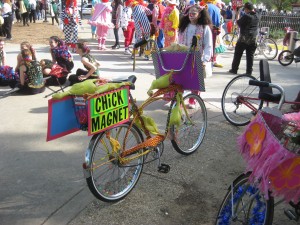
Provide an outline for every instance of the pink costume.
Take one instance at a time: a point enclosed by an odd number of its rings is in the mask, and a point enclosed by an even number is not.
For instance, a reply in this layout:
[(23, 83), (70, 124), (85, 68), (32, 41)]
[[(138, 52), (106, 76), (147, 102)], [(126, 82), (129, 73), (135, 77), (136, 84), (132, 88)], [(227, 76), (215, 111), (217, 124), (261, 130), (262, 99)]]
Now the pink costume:
[(169, 4), (166, 8), (163, 14), (162, 19), (160, 25), (160, 27), (163, 31), (165, 39), (164, 46), (165, 47), (167, 47), (176, 42), (177, 32), (179, 24), (179, 12), (175, 4)]
[(94, 13), (92, 17), (88, 22), (90, 25), (98, 27), (97, 28), (98, 44), (99, 50), (106, 50), (105, 43), (109, 28), (113, 28), (114, 26), (111, 21), (111, 14), (112, 10), (111, 3), (109, 2), (105, 2), (108, 0), (103, 0), (103, 2), (102, 3), (98, 3), (95, 5), (95, 9)]

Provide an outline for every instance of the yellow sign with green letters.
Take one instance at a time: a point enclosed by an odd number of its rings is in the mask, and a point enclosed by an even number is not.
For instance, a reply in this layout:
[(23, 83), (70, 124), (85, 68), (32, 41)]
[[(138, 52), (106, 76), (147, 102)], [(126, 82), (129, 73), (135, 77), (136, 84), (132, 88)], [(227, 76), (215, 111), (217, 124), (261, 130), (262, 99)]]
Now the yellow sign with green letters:
[(94, 97), (89, 100), (88, 115), (88, 134), (91, 135), (101, 132), (105, 130), (126, 122), (128, 121), (130, 116), (129, 113), (129, 103), (128, 99), (129, 99), (128, 93), (129, 93), (128, 87), (124, 87), (126, 88), (117, 89)]

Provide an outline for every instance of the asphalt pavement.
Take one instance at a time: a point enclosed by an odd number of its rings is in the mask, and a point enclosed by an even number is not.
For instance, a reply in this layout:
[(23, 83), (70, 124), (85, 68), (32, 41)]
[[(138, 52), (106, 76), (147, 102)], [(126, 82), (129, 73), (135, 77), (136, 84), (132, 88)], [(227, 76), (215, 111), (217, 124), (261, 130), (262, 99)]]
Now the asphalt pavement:
[[(237, 153), (229, 153), (235, 151), (235, 139), (242, 129), (231, 126), (225, 120), (222, 114), (220, 101), (222, 93), (226, 85), (234, 76), (228, 73), (232, 61), (233, 51), (229, 51), (219, 57), (224, 68), (214, 68), (213, 76), (205, 79), (206, 92), (201, 93), (208, 111), (208, 130), (203, 145), (196, 154), (187, 159), (174, 152), (170, 144), (165, 145), (164, 159), (181, 167), (171, 166), (171, 171), (168, 175), (158, 176), (154, 165), (147, 165), (142, 175), (140, 182), (130, 195), (123, 201), (117, 204), (109, 204), (98, 201), (90, 192), (83, 177), (82, 166), (85, 150), (90, 139), (85, 132), (80, 131), (46, 143), (46, 138), (48, 115), (48, 98), (43, 97), (52, 91), (47, 89), (44, 93), (32, 96), (12, 95), (0, 100), (1, 113), (0, 120), (0, 141), (1, 145), (0, 158), (0, 225), (72, 224), (211, 224), (217, 211), (216, 207), (225, 193), (226, 187), (235, 176), (243, 171), (243, 163)], [(133, 94), (137, 101), (141, 102), (147, 98), (146, 92), (155, 76), (152, 62), (137, 57), (136, 70), (132, 70), (133, 61), (130, 56), (124, 55), (124, 46), (117, 50), (97, 51), (97, 41), (91, 39), (92, 35), (89, 27), (84, 19), (83, 30), (79, 30), (79, 38), (87, 40), (94, 56), (101, 62), (101, 76), (109, 78), (126, 77), (133, 74), (137, 76), (136, 89)], [(293, 100), (299, 90), (300, 84), (300, 72), (295, 63), (287, 67), (283, 67), (276, 61), (269, 61), (272, 81), (285, 87), (287, 100)], [(15, 66), (19, 46), (7, 43), (6, 50), (9, 64)], [(163, 103), (158, 103), (148, 110), (155, 120), (160, 121), (164, 108)], [(35, 45), (38, 59), (50, 58), (49, 46)], [(173, 204), (170, 199), (178, 199), (175, 212), (172, 216), (164, 204)], [(255, 58), (253, 75), (259, 77), (258, 63), (262, 56)], [(114, 44), (113, 33), (111, 29), (107, 42), (108, 47)], [(74, 71), (81, 66), (78, 55), (74, 55), (75, 65)], [(209, 200), (202, 202), (200, 197), (205, 198), (204, 189), (211, 198), (212, 206)], [(201, 208), (201, 212), (190, 212), (186, 210), (190, 203), (195, 211)], [(241, 63), (240, 73), (245, 73), (245, 57)], [(0, 95), (9, 89), (0, 86)], [(185, 190), (187, 196), (181, 200), (180, 196)], [(234, 171), (228, 171), (234, 163)], [(201, 180), (196, 171), (204, 176)], [(203, 191), (199, 198), (200, 194), (195, 188)], [(122, 32), (120, 36), (123, 45)], [(204, 209), (209, 208), (209, 213)]]

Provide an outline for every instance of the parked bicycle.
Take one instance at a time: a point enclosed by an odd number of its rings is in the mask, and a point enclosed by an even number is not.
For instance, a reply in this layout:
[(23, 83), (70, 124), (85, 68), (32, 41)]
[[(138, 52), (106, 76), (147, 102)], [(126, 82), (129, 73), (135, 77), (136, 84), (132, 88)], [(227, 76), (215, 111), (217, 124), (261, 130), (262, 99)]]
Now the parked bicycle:
[[(298, 173), (296, 168), (300, 166), (299, 155), (300, 157), (300, 124), (299, 115), (295, 113), (283, 116), (283, 118), (274, 116), (277, 112), (272, 110), (268, 113), (263, 111), (259, 111), (256, 116), (247, 127), (243, 134), (238, 138), (239, 150), (247, 164), (247, 172), (237, 177), (229, 187), (218, 212), (215, 224), (220, 225), (245, 224), (266, 225), (271, 225), (273, 221), (274, 211), (274, 207), (283, 202), (288, 202), (291, 208), (283, 212), (290, 220), (299, 221), (300, 215), (300, 183), (297, 179)], [(271, 83), (251, 80), (250, 84), (262, 87), (269, 87), (278, 89), (281, 93), (281, 99), (278, 108), (279, 110), (284, 102), (284, 91), (282, 87)], [(275, 203), (274, 198), (281, 198)]]
[(259, 34), (257, 38), (257, 48), (255, 54), (256, 55), (263, 55), (266, 59), (271, 60), (275, 59), (278, 53), (278, 47), (276, 43), (273, 39), (266, 36), (267, 34), (267, 32), (265, 32), (259, 31)]
[[(92, 138), (86, 151), (85, 161), (83, 165), (84, 174), (89, 188), (96, 198), (108, 202), (114, 202), (123, 199), (134, 187), (137, 183), (142, 172), (144, 164), (158, 159), (158, 172), (167, 173), (170, 169), (169, 165), (161, 163), (161, 156), (163, 152), (165, 139), (169, 137), (174, 149), (181, 154), (185, 155), (189, 155), (195, 152), (200, 146), (204, 138), (207, 126), (207, 112), (204, 102), (198, 94), (192, 93), (184, 94), (184, 91), (180, 85), (174, 84), (164, 88), (160, 88), (139, 106), (137, 104), (131, 93), (134, 88), (135, 76), (131, 76), (128, 80), (131, 84), (124, 92), (128, 93), (121, 96), (128, 96), (128, 101), (126, 99), (122, 102), (129, 102), (130, 109), (128, 111), (131, 117), (129, 122), (118, 125), (99, 133), (95, 134)], [(174, 96), (168, 97), (171, 102), (167, 115), (164, 133), (159, 132), (153, 119), (143, 114), (144, 108), (156, 101), (161, 100), (166, 98), (166, 93), (174, 92)], [(165, 81), (159, 80), (159, 85), (166, 81), (173, 80), (169, 77), (161, 77)], [(100, 126), (97, 120), (94, 124)], [(184, 60), (183, 69), (187, 60)], [(148, 43), (144, 39), (143, 43)]]
[[(278, 47), (276, 43), (273, 39), (266, 36), (268, 32), (264, 32), (260, 31), (259, 32), (257, 39), (257, 48), (255, 54), (256, 55), (263, 55), (266, 59), (271, 60), (272, 60), (277, 57), (278, 51)], [(227, 48), (235, 47), (236, 42), (237, 44), (239, 33), (238, 34), (238, 29), (239, 28), (235, 27), (232, 33), (228, 33), (226, 34), (222, 37), (223, 41)]]
[[(265, 102), (267, 106), (271, 103), (275, 103), (278, 104), (281, 96), (280, 94), (273, 94), (272, 89), (268, 87), (264, 87), (250, 86), (249, 83), (250, 80), (258, 80), (255, 77), (247, 75), (240, 75), (233, 78), (226, 86), (222, 95), (221, 104), (223, 114), (227, 121), (236, 126), (243, 126), (249, 123), (252, 117), (256, 115), (257, 111), (263, 107)], [(260, 60), (259, 66), (260, 68), (260, 80), (262, 81), (271, 82), (268, 60)], [(300, 102), (284, 101), (285, 104), (300, 104)]]
[(222, 38), (224, 45), (228, 48), (226, 49), (234, 48), (236, 43), (237, 43), (238, 38), (239, 34), (239, 31), (238, 26), (235, 25), (233, 28), (233, 32), (227, 33), (225, 35), (224, 34)]
[[(297, 46), (299, 47), (293, 50), (294, 51), (286, 50), (283, 51), (279, 54), (278, 59), (279, 63), (284, 66), (288, 66), (289, 65), (294, 61), (296, 63), (300, 62), (300, 46)], [(300, 39), (298, 39), (294, 38), (295, 43), (296, 42), (300, 40)]]

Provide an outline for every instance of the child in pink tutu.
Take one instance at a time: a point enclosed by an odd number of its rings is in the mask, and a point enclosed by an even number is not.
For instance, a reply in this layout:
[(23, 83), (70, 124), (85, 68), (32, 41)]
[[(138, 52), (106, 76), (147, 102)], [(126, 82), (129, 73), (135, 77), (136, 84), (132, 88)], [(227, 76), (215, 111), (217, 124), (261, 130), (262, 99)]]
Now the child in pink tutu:
[(90, 25), (95, 26), (97, 27), (98, 45), (98, 49), (101, 50), (107, 50), (105, 44), (108, 33), (108, 29), (110, 28), (114, 28), (114, 26), (111, 21), (111, 14), (112, 10), (111, 3), (107, 0), (102, 0), (102, 2), (101, 3), (97, 3), (94, 8), (95, 8), (94, 13), (92, 17), (88, 22)]

